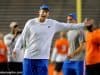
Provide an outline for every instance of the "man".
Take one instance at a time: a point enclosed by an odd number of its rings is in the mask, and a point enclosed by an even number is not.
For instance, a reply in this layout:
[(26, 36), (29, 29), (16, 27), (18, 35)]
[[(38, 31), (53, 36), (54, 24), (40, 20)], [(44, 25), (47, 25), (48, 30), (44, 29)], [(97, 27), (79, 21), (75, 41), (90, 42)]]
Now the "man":
[[(84, 61), (84, 50), (80, 50), (82, 49), (82, 44), (84, 44), (84, 35), (83, 30), (71, 30), (67, 32), (67, 36), (69, 43), (68, 58), (70, 60), (66, 60), (64, 64), (63, 71), (64, 75), (83, 75)], [(68, 15), (67, 18), (67, 22), (72, 23), (77, 23), (77, 18), (75, 13), (72, 13)]]
[(66, 59), (68, 51), (69, 43), (66, 37), (66, 32), (60, 32), (60, 37), (57, 39), (56, 40), (54, 46), (54, 47), (51, 58), (51, 62), (54, 62), (55, 60), (55, 68), (54, 75), (59, 75), (62, 70), (63, 63)]
[(87, 22), (91, 22), (91, 26), (87, 26), (87, 30), (89, 31), (85, 32), (85, 42), (87, 43), (82, 44), (81, 43), (79, 48), (77, 48), (77, 50), (72, 53), (74, 54), (67, 56), (70, 58), (71, 58), (81, 51), (82, 51), (82, 47), (83, 49), (85, 44), (86, 47), (85, 54), (86, 52), (85, 56), (85, 60), (86, 64), (85, 62), (86, 66), (86, 75), (100, 75), (100, 70), (99, 72), (100, 68), (100, 58), (97, 57), (100, 57), (100, 52), (99, 51), (100, 47), (99, 43), (100, 45), (100, 35), (97, 34), (100, 34), (100, 28), (94, 28), (95, 24), (93, 23), (95, 23), (94, 19), (90, 19), (92, 18), (86, 20), (90, 20)]
[(23, 75), (47, 75), (48, 73), (48, 62), (50, 51), (51, 44), (54, 34), (59, 31), (70, 29), (79, 29), (84, 27), (84, 24), (80, 25), (79, 24), (73, 25), (69, 23), (65, 24), (67, 23), (61, 23), (55, 20), (51, 19), (47, 19), (47, 18), (49, 15), (49, 7), (46, 5), (42, 5), (40, 8), (39, 12), (39, 16), (37, 18), (31, 19), (27, 22), (24, 28), (20, 38), (18, 40), (16, 44), (13, 52), (15, 57), (16, 53), (17, 52), (15, 51), (20, 50), (21, 46), (26, 43), (26, 47), (24, 56), (23, 67)]
[(12, 51), (14, 47), (19, 34), (20, 34), (19, 31), (18, 23), (16, 22), (11, 22), (9, 28), (10, 26), (11, 32), (5, 35), (4, 37), (4, 41), (9, 51), (8, 54), (8, 62), (13, 62), (17, 60), (13, 59), (12, 55)]
[[(86, 67), (86, 75), (100, 75), (100, 28), (94, 28), (94, 26), (95, 24), (92, 25), (87, 27), (88, 32), (87, 30), (86, 35), (86, 39), (85, 37), (86, 41), (86, 53), (85, 57)], [(91, 19), (87, 19), (93, 22), (95, 20)]]

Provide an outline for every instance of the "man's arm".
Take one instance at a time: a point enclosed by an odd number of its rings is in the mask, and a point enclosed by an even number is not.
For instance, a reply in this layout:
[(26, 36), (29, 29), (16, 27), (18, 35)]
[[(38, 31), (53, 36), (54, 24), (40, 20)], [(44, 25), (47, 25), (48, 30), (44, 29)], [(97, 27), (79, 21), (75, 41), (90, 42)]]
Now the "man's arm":
[(72, 30), (76, 29), (76, 30), (80, 29), (84, 29), (85, 28), (85, 24), (83, 23), (73, 24), (75, 23), (65, 23), (57, 22), (55, 28), (57, 32), (61, 31)]
[(55, 28), (56, 32), (69, 30), (73, 30), (77, 29), (75, 30), (82, 29), (86, 28), (86, 27), (91, 25), (91, 22), (86, 21), (83, 23), (67, 23), (55, 21), (56, 25), (55, 23)]
[(85, 44), (84, 42), (81, 42), (79, 47), (75, 50), (74, 51), (72, 54), (70, 54), (66, 57), (71, 58), (72, 58), (78, 54), (83, 50), (84, 50)]

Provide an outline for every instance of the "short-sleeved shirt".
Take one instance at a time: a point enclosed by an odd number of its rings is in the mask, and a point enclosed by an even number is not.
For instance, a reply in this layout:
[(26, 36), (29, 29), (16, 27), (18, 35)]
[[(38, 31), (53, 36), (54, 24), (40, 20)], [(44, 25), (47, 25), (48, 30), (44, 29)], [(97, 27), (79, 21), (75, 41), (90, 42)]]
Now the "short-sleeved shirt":
[(93, 64), (100, 63), (100, 29), (98, 29), (92, 32), (87, 32), (86, 35), (86, 64), (89, 65)]
[(57, 50), (57, 53), (62, 55), (67, 54), (69, 45), (68, 40), (65, 38), (61, 39), (57, 39), (55, 43), (55, 46)]

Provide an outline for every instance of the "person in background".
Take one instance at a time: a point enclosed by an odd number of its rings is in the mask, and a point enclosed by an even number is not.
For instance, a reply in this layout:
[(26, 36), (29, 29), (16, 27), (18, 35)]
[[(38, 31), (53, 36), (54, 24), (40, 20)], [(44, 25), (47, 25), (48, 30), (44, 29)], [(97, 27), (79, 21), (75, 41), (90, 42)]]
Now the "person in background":
[(100, 75), (100, 27), (97, 26), (97, 28), (93, 28), (96, 26), (94, 19), (90, 19), (92, 18), (88, 19), (89, 20), (94, 23), (92, 23), (92, 25), (87, 27), (86, 38), (85, 36), (86, 45), (85, 43), (86, 49), (85, 61), (86, 65), (86, 75)]
[(11, 22), (9, 28), (10, 26), (11, 32), (5, 35), (4, 38), (4, 42), (6, 45), (9, 51), (8, 54), (8, 62), (15, 62), (16, 60), (17, 59), (13, 58), (12, 53), (14, 47), (18, 37), (20, 33), (21, 33), (17, 22)]
[(3, 39), (3, 35), (0, 31), (0, 63), (7, 63), (8, 62), (7, 55), (8, 52), (7, 47), (4, 42)]
[[(84, 69), (84, 57), (85, 53), (82, 47), (82, 46), (84, 43), (84, 31), (82, 30), (71, 30), (67, 32), (67, 38), (69, 42), (69, 46), (68, 55), (66, 61), (64, 62), (63, 71), (64, 75), (83, 75)], [(76, 25), (77, 21), (77, 18), (75, 13), (70, 13), (67, 17), (67, 22), (70, 23), (75, 23)]]
[(62, 70), (62, 68), (63, 64), (66, 59), (68, 51), (69, 44), (67, 39), (66, 36), (66, 32), (60, 32), (60, 37), (57, 39), (56, 40), (54, 46), (54, 47), (51, 58), (51, 62), (55, 62), (55, 68), (54, 75), (59, 75)]

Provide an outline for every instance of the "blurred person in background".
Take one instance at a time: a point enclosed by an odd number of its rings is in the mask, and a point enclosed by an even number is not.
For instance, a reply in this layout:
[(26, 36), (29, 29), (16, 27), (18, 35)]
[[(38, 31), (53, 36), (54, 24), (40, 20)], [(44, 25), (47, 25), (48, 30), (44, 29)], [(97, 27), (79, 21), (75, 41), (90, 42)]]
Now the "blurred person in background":
[[(22, 65), (21, 67), (22, 63), (21, 62), (23, 61), (23, 57), (24, 51), (21, 46), (21, 49), (16, 56), (16, 57), (17, 58), (13, 57), (12, 53), (14, 49), (15, 45), (17, 41), (20, 36), (21, 32), (21, 28), (20, 30), (19, 25), (17, 22), (11, 22), (9, 26), (11, 30), (11, 32), (10, 32), (4, 36), (4, 41), (6, 45), (8, 50), (9, 50), (8, 55), (8, 70), (11, 71), (18, 72), (16, 71), (21, 71), (22, 69)], [(14, 68), (16, 64), (17, 68)]]
[(92, 18), (88, 19), (92, 24), (92, 25), (87, 27), (87, 31), (85, 35), (86, 35), (85, 37), (86, 45), (85, 43), (86, 49), (85, 61), (86, 65), (86, 75), (100, 75), (100, 27), (96, 25), (94, 19), (90, 19)]
[(4, 42), (3, 39), (3, 33), (0, 32), (0, 63), (4, 63), (8, 62), (7, 55), (8, 52), (7, 47)]
[(12, 53), (14, 47), (17, 40), (19, 36), (20, 33), (21, 35), (21, 30), (20, 30), (17, 22), (11, 22), (9, 26), (11, 30), (12, 31), (4, 36), (4, 41), (9, 51), (8, 54), (8, 62), (15, 62), (16, 60), (17, 59), (13, 58)]
[(66, 32), (60, 32), (60, 34), (58, 35), (60, 35), (58, 39), (55, 40), (54, 48), (52, 54), (51, 58), (51, 62), (55, 62), (55, 66), (54, 73), (53, 75), (59, 75), (62, 70), (62, 68), (63, 64), (66, 59), (68, 51), (69, 44), (67, 39), (66, 36)]
[[(83, 49), (82, 46), (84, 43), (84, 31), (82, 30), (71, 30), (67, 32), (67, 37), (69, 42), (69, 46), (68, 55), (66, 61), (64, 63), (63, 67), (63, 71), (64, 75), (83, 75), (84, 69), (84, 54), (85, 56), (84, 50), (80, 50)], [(67, 17), (67, 23), (77, 23), (77, 18), (75, 13), (70, 13)]]

